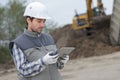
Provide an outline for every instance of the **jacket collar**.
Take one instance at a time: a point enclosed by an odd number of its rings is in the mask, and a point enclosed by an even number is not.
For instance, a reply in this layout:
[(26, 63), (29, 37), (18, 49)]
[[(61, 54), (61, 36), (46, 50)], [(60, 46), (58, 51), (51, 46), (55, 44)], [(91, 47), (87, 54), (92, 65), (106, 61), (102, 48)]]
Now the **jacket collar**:
[(38, 37), (42, 34), (40, 33), (32, 32), (27, 30), (25, 30), (24, 33), (25, 34), (31, 37)]

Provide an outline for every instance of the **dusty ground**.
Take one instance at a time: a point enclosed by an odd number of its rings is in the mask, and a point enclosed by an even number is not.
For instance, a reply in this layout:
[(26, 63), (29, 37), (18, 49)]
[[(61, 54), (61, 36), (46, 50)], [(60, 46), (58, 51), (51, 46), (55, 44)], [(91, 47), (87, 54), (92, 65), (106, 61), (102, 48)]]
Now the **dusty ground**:
[[(63, 80), (120, 80), (120, 75), (119, 77), (120, 71), (120, 52), (118, 52), (116, 53), (111, 54), (107, 55), (94, 57), (87, 58), (83, 58), (74, 60), (70, 60), (65, 66), (63, 70), (61, 70), (61, 73), (63, 77)], [(15, 69), (12, 69), (4, 72), (2, 72), (4, 71), (0, 72), (0, 80), (17, 80), (17, 77)]]
[(70, 61), (63, 70), (62, 73), (64, 80), (120, 80), (120, 75), (119, 77), (120, 71), (120, 61), (119, 63), (120, 57), (120, 52), (116, 53), (111, 54), (98, 57), (94, 57), (82, 59), (74, 60)]

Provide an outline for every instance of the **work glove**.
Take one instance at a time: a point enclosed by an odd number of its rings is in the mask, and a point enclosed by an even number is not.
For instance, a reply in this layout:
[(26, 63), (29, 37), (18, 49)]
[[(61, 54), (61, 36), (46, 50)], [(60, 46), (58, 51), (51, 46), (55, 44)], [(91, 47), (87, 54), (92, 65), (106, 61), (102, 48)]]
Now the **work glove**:
[(64, 55), (58, 58), (57, 68), (58, 67), (60, 69), (62, 69), (69, 59), (69, 55)]
[(66, 64), (69, 59), (69, 55), (63, 55), (63, 56), (59, 58), (60, 62), (64, 64)]
[(58, 53), (54, 51), (51, 51), (47, 53), (42, 59), (42, 60), (45, 65), (52, 64), (56, 63), (58, 59)]

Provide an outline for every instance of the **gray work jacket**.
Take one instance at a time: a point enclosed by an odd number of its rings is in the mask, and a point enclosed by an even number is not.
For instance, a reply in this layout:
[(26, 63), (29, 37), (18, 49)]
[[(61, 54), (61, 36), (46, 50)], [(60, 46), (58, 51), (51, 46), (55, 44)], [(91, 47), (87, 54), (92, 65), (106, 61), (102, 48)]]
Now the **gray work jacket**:
[[(32, 33), (26, 30), (25, 32), (14, 40), (11, 42), (14, 43), (24, 52), (24, 54), (29, 62), (35, 61), (41, 58), (45, 55), (48, 54), (46, 53), (52, 50), (55, 51), (57, 50), (55, 43), (54, 45), (54, 41), (53, 38), (49, 35), (43, 33), (42, 32), (39, 36), (34, 33)], [(43, 71), (36, 75), (31, 77), (30, 75), (30, 77), (26, 77), (19, 74), (19, 70), (18, 73), (19, 80), (62, 80), (62, 78), (58, 70), (57, 62), (56, 64), (46, 65), (46, 67)]]

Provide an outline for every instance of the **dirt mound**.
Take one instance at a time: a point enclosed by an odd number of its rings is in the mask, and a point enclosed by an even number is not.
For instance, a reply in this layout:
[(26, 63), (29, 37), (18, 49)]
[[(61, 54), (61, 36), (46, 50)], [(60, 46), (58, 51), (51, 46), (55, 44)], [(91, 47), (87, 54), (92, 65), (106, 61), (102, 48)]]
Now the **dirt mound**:
[[(72, 29), (72, 25), (70, 24), (68, 24), (64, 26), (61, 28), (59, 28), (55, 30), (52, 32), (51, 33), (51, 34), (55, 40), (56, 44), (57, 44), (58, 48), (65, 46), (72, 46), (76, 48), (72, 53), (71, 56), (70, 54), (71, 59), (82, 57), (98, 56), (101, 55), (109, 54), (113, 52), (119, 51), (120, 50), (120, 46), (113, 46), (110, 44), (109, 35), (110, 19), (110, 15), (109, 17), (108, 15), (109, 19), (101, 21), (102, 22), (98, 22), (93, 25), (93, 29), (91, 31), (92, 35), (91, 36), (87, 36), (85, 32), (86, 31), (81, 30), (81, 31), (75, 31)], [(77, 34), (75, 33), (77, 32)]]

